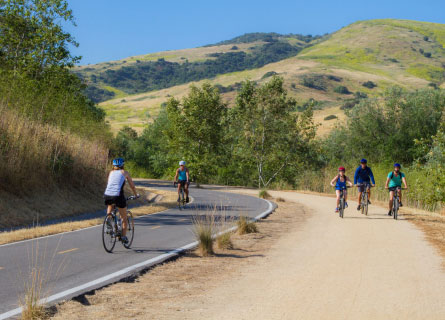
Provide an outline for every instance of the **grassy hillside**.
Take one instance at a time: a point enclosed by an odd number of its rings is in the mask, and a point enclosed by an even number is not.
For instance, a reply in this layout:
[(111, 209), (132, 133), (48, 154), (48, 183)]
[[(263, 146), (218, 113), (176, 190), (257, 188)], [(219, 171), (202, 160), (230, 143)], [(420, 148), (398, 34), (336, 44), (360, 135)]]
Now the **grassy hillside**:
[[(415, 89), (430, 86), (445, 87), (445, 25), (423, 22), (385, 19), (381, 20), (361, 21), (350, 25), (336, 32), (323, 41), (318, 40), (295, 56), (254, 69), (224, 74), (208, 79), (212, 84), (221, 86), (224, 97), (229, 104), (233, 101), (237, 84), (247, 78), (261, 83), (268, 80), (267, 75), (274, 72), (285, 78), (285, 86), (298, 101), (302, 109), (310, 99), (314, 99), (316, 107), (315, 118), (320, 125), (319, 134), (327, 133), (336, 123), (334, 116), (344, 120), (344, 108), (350, 107), (357, 101), (356, 92), (360, 92), (370, 96), (378, 96), (390, 86), (397, 85), (411, 89)], [(127, 124), (139, 130), (158, 112), (160, 105), (170, 97), (183, 97), (188, 91), (189, 85), (198, 81), (133, 95), (126, 95), (121, 92), (113, 99), (101, 103), (114, 131)], [(205, 50), (231, 50), (233, 42), (224, 45), (192, 49), (196, 53)], [(241, 50), (248, 50), (254, 45), (242, 43), (238, 38), (236, 45)], [(374, 88), (362, 86), (369, 81), (375, 84)], [(341, 93), (339, 86), (346, 87), (350, 93)], [(325, 120), (329, 116), (334, 119)]]

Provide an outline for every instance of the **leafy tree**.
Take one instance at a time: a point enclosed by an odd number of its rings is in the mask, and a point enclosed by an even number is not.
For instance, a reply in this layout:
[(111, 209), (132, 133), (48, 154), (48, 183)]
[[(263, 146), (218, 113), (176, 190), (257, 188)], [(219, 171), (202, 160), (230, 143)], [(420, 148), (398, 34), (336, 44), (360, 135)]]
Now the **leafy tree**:
[(169, 148), (177, 160), (185, 159), (188, 162), (192, 177), (199, 183), (207, 181), (216, 174), (216, 169), (224, 141), (223, 120), (227, 111), (227, 106), (223, 102), (217, 88), (213, 87), (208, 83), (204, 83), (201, 87), (191, 86), (189, 94), (181, 101), (171, 98), (167, 104), (167, 111), (168, 119), (171, 123), (167, 134), (169, 143)]
[(304, 161), (304, 153), (299, 152), (307, 149), (308, 145), (315, 136), (315, 127), (312, 121), (312, 110), (308, 110), (299, 117), (295, 112), (296, 102), (293, 98), (288, 98), (287, 93), (283, 86), (283, 79), (275, 75), (269, 82), (260, 87), (255, 87), (254, 83), (247, 80), (237, 98), (236, 105), (231, 112), (232, 125), (242, 131), (238, 134), (234, 152), (237, 162), (245, 167), (249, 172), (255, 167), (257, 184), (259, 188), (267, 187), (276, 178), (285, 173), (291, 163), (296, 167)]

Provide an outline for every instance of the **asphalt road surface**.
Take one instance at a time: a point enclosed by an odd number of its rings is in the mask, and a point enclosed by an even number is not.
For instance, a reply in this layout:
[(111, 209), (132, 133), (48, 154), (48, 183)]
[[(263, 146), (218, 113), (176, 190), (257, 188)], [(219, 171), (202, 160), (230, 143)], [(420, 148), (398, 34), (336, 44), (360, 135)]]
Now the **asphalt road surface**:
[[(194, 200), (182, 210), (176, 208), (135, 219), (135, 238), (131, 249), (127, 250), (118, 241), (112, 254), (105, 252), (102, 243), (102, 225), (52, 236), (0, 246), (0, 320), (19, 314), (19, 298), (24, 296), (24, 282), (30, 273), (29, 269), (35, 266), (42, 269), (42, 274), (46, 277), (44, 295), (51, 303), (71, 298), (121, 279), (126, 278), (139, 271), (175, 255), (178, 251), (194, 247), (195, 238), (192, 229), (192, 217), (198, 214), (204, 214), (216, 207), (217, 215), (234, 216), (245, 215), (251, 217), (256, 217), (271, 210), (271, 203), (251, 196), (220, 192), (213, 190), (191, 188), (190, 194)], [(140, 180), (138, 184), (153, 188), (174, 190), (171, 183)]]

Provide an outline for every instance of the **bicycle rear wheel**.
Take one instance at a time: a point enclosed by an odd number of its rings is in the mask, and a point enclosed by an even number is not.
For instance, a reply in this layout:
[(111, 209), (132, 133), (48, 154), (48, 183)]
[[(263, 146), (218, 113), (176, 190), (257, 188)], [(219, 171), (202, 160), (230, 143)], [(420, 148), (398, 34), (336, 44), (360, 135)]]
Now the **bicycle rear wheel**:
[(105, 250), (110, 253), (112, 252), (115, 246), (116, 240), (116, 232), (115, 234), (116, 227), (114, 217), (108, 214), (105, 218), (103, 223), (102, 234), (103, 245)]
[(127, 230), (126, 235), (129, 243), (123, 244), (126, 249), (130, 249), (134, 238), (134, 231), (135, 233), (134, 225), (134, 221), (133, 216), (131, 212), (127, 210)]
[(399, 203), (398, 199), (394, 198), (393, 205), (393, 217), (396, 221), (398, 218)]

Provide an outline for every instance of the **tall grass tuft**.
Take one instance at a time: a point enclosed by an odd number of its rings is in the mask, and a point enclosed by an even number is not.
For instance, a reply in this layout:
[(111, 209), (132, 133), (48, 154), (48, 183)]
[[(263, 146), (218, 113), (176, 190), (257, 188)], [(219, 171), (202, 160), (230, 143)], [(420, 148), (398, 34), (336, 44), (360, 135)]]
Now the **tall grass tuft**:
[(264, 190), (260, 190), (259, 193), (259, 197), (263, 199), (270, 199), (271, 197), (267, 190), (263, 189)]
[(245, 216), (240, 216), (239, 220), (237, 221), (238, 233), (241, 235), (251, 233), (256, 233), (259, 231), (255, 222), (250, 220)]
[(216, 230), (216, 226), (214, 213), (212, 212), (204, 215), (198, 215), (193, 218), (193, 230), (195, 235), (198, 242), (198, 250), (202, 256), (209, 256), (214, 254), (213, 246), (214, 244), (214, 240), (213, 236)]
[(216, 240), (218, 248), (221, 249), (226, 250), (233, 249), (233, 244), (231, 238), (232, 234), (231, 232), (227, 232), (218, 236)]

